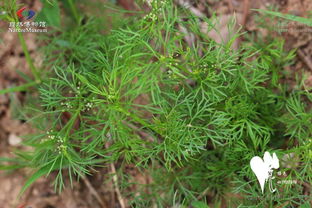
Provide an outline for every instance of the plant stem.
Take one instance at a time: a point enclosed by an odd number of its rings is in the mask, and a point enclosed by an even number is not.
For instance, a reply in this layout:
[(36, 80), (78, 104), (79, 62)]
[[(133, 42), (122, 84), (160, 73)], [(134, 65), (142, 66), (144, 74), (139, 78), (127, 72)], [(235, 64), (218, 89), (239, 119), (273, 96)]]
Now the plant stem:
[(18, 36), (21, 43), (22, 48), (26, 58), (26, 60), (31, 70), (34, 77), (35, 77), (35, 81), (38, 83), (42, 82), (41, 81), (39, 73), (36, 67), (34, 66), (32, 58), (30, 56), (25, 40), (21, 32), (18, 32)]
[(81, 108), (81, 104), (75, 113), (66, 124), (63, 129), (65, 130), (65, 140), (68, 140), (68, 137), (70, 133), (70, 131), (74, 125), (77, 118), (80, 112), (82, 107)]
[[(38, 71), (36, 67), (34, 66), (33, 61), (29, 53), (29, 51), (23, 35), (21, 32), (18, 32), (18, 36), (24, 53), (26, 58), (27, 63), (29, 66), (34, 77), (35, 77), (35, 81), (38, 85), (41, 81), (41, 79)], [(13, 22), (17, 22), (16, 19), (18, 17), (13, 18), (11, 17), (7, 17), (8, 21)], [(16, 29), (20, 29), (19, 26), (16, 26)]]
[(120, 112), (124, 113), (125, 115), (130, 117), (135, 121), (141, 124), (141, 125), (149, 128), (153, 131), (161, 136), (162, 136), (161, 132), (160, 132), (156, 129), (154, 128), (144, 120), (137, 116), (136, 114), (132, 113), (121, 107), (120, 110)]
[(34, 86), (38, 84), (38, 82), (34, 81), (35, 82), (31, 82), (15, 87), (8, 88), (6, 89), (0, 90), (0, 95), (3, 94), (11, 92), (15, 92), (22, 91), (28, 88), (29, 87)]
[(77, 21), (77, 24), (79, 24), (79, 16), (76, 8), (73, 2), (73, 0), (68, 0), (69, 5), (72, 12), (76, 21)]

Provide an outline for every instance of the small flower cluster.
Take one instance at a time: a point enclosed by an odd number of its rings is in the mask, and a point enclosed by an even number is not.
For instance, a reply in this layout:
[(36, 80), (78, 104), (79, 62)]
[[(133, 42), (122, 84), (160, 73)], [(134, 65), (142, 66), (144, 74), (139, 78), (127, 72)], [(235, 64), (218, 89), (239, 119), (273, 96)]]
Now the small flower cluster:
[(48, 135), (48, 139), (51, 140), (57, 140), (57, 142), (59, 142), (63, 143), (64, 141), (60, 136), (56, 136), (53, 131), (54, 130), (49, 130), (51, 131), (47, 131), (46, 134)]
[(161, 11), (162, 7), (164, 7), (164, 5), (168, 2), (164, 0), (151, 0), (153, 1), (149, 1), (149, 3), (152, 7), (152, 11), (144, 17), (145, 20), (149, 20), (154, 21), (158, 20), (158, 18), (157, 13), (158, 15)]
[(64, 151), (66, 151), (67, 147), (68, 146), (64, 145), (64, 139), (62, 137), (58, 136), (56, 138), (58, 139), (56, 141), (58, 145), (57, 148), (58, 153), (60, 154)]
[(45, 138), (41, 140), (41, 144), (42, 143), (52, 140), (55, 140), (56, 136), (54, 135), (53, 134), (53, 130), (49, 130), (51, 131), (47, 131), (46, 133), (48, 136), (48, 138)]
[(172, 66), (178, 66), (178, 63), (177, 62), (173, 63), (175, 62), (171, 62), (167, 65)]
[(87, 110), (89, 111), (93, 106), (93, 103), (89, 102), (85, 105), (86, 109)]
[(92, 97), (92, 99), (83, 99), (84, 107), (83, 106), (82, 111), (91, 111), (89, 110), (93, 109), (95, 102), (95, 97)]
[(108, 96), (107, 94), (107, 99), (111, 101), (115, 101), (117, 98), (117, 93), (116, 93), (114, 88), (110, 86), (109, 89)]
[(180, 60), (177, 59), (180, 55), (177, 53), (173, 55), (170, 55), (166, 56), (160, 55), (159, 61), (162, 63), (166, 63), (168, 62), (170, 63), (174, 63)]
[(283, 171), (278, 171), (277, 174), (279, 176), (287, 176), (286, 172), (285, 171), (281, 172)]
[(154, 13), (152, 12), (148, 14), (144, 17), (144, 19), (149, 20), (155, 21), (158, 20), (158, 16)]
[(173, 78), (172, 74), (172, 70), (168, 70), (167, 72), (169, 76), (170, 80), (171, 79)]
[(57, 145), (56, 152), (57, 150), (60, 155), (63, 151), (66, 151), (67, 147), (68, 146), (64, 145), (64, 138), (60, 137), (62, 136), (56, 135), (54, 134), (52, 130), (48, 131), (46, 133), (48, 136), (48, 138), (42, 140), (42, 142), (50, 141), (51, 140), (56, 142), (58, 146)]
[(167, 0), (145, 0), (148, 4), (154, 8), (157, 8), (162, 7), (166, 5), (167, 2), (168, 4)]
[(211, 65), (206, 64), (202, 64), (198, 66), (200, 67), (199, 68), (203, 69), (205, 71), (209, 68), (216, 68), (216, 64), (209, 64)]
[(208, 70), (212, 68), (216, 68), (216, 64), (212, 64), (210, 65), (206, 64), (202, 64), (200, 65), (199, 65), (197, 69), (193, 70), (193, 74), (196, 75), (201, 74), (199, 73), (204, 73), (208, 72)]
[(178, 79), (179, 77), (177, 74), (176, 72), (175, 74), (173, 70), (168, 70), (167, 72), (169, 79)]
[(179, 69), (177, 68), (179, 65), (179, 60), (174, 58), (180, 56), (177, 54), (175, 55), (171, 55), (166, 58), (167, 57), (161, 57), (162, 61), (165, 61), (166, 65), (169, 69), (167, 72), (169, 76), (170, 79), (175, 79), (178, 77), (174, 72), (173, 74), (174, 70), (173, 72), (174, 69)]
[(81, 84), (79, 81), (75, 90), (76, 92), (75, 98), (76, 97), (78, 97), (81, 93), (80, 89), (81, 91)]
[(66, 145), (62, 144), (58, 146), (57, 149), (58, 153), (60, 154), (65, 151), (66, 151), (67, 147)]
[[(177, 57), (179, 55), (172, 55), (170, 56), (166, 57), (168, 58), (164, 57), (161, 57), (161, 61), (164, 61), (165, 62), (167, 67), (172, 69), (173, 68), (177, 68), (175, 67), (179, 66), (179, 60), (178, 60), (173, 57)], [(168, 70), (168, 74), (171, 75), (172, 73), (172, 71), (170, 70)]]
[(65, 106), (67, 109), (71, 109), (74, 107), (70, 104), (72, 103), (67, 102), (63, 103), (65, 102), (61, 102), (61, 106)]

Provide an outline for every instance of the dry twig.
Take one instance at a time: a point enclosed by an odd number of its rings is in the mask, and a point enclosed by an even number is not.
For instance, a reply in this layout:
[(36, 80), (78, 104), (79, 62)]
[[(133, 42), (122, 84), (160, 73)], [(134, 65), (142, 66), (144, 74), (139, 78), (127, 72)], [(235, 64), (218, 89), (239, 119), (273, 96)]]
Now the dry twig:
[(135, 131), (142, 137), (151, 142), (154, 142), (154, 138), (147, 133), (143, 131), (141, 131), (139, 127), (138, 127), (133, 124), (127, 123), (126, 121), (122, 121), (122, 123), (123, 123)]
[(176, 0), (177, 4), (186, 9), (189, 9), (191, 13), (192, 13), (196, 16), (202, 18), (206, 17), (206, 15), (198, 9), (192, 6), (190, 2), (186, 0)]
[(116, 193), (119, 201), (119, 203), (121, 207), (122, 208), (126, 208), (124, 200), (118, 187), (118, 178), (117, 176), (115, 167), (113, 163), (111, 163), (110, 166), (111, 166), (111, 170), (113, 174), (113, 179), (115, 190)]
[(231, 12), (232, 14), (234, 12), (234, 8), (232, 0), (228, 0), (228, 4)]
[(297, 52), (301, 60), (308, 66), (311, 71), (312, 71), (312, 62), (310, 58), (300, 49), (299, 48)]
[[(126, 206), (124, 200), (118, 187), (118, 179), (115, 167), (113, 163), (110, 164), (112, 175), (113, 173), (113, 180), (115, 191), (117, 195), (118, 200), (121, 207), (122, 208), (126, 208)], [(107, 147), (108, 149), (109, 145), (107, 142), (105, 145), (106, 149)]]
[(248, 18), (249, 11), (250, 7), (250, 1), (248, 0), (244, 0), (244, 6), (243, 15), (242, 26), (245, 28)]
[(94, 196), (101, 206), (101, 207), (105, 208), (107, 207), (103, 200), (102, 199), (99, 195), (97, 191), (94, 188), (90, 182), (87, 177), (82, 177), (82, 181), (83, 180), (87, 187), (90, 191), (93, 196)]

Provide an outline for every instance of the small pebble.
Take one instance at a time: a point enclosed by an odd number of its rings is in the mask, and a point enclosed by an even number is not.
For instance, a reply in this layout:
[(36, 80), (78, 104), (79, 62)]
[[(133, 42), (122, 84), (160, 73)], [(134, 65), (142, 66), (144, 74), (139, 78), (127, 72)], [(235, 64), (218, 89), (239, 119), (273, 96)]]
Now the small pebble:
[(11, 146), (15, 146), (19, 145), (22, 141), (22, 139), (16, 135), (14, 134), (10, 134), (8, 140), (8, 141)]

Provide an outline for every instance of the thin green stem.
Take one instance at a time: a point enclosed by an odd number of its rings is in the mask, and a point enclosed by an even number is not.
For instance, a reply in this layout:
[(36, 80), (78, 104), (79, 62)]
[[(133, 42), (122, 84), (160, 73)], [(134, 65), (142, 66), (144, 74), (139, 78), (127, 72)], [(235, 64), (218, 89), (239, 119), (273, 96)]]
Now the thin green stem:
[[(41, 81), (41, 79), (38, 71), (36, 67), (34, 66), (33, 61), (29, 53), (26, 42), (22, 33), (20, 32), (18, 32), (18, 36), (24, 53), (26, 58), (27, 63), (29, 66), (33, 75), (35, 78), (36, 83), (40, 83)], [(18, 17), (13, 18), (9, 17), (6, 18), (11, 22), (17, 22), (16, 19)], [(17, 24), (16, 29), (20, 29), (18, 25)]]
[(76, 8), (73, 2), (73, 0), (68, 0), (69, 5), (72, 13), (73, 13), (74, 17), (77, 22), (77, 24), (79, 24), (79, 20), (80, 21), (78, 13)]
[(26, 44), (24, 37), (21, 32), (18, 32), (18, 36), (21, 43), (22, 48), (26, 58), (26, 60), (31, 70), (34, 77), (35, 77), (35, 81), (38, 83), (42, 82), (41, 81), (39, 73), (36, 67), (34, 66), (32, 58), (30, 56), (29, 51)]
[(130, 112), (123, 108), (120, 108), (120, 112), (121, 112), (130, 117), (135, 121), (141, 124), (141, 125), (149, 128), (153, 131), (161, 136), (162, 136), (161, 132), (160, 132), (156, 129), (152, 127), (151, 126), (151, 125), (144, 120), (139, 117), (135, 114)]
[(15, 87), (8, 88), (6, 89), (0, 90), (0, 95), (3, 94), (13, 92), (17, 92), (25, 90), (30, 87), (34, 86), (38, 84), (39, 83), (35, 81), (33, 82), (28, 83)]
[(77, 118), (80, 112), (82, 107), (80, 105), (79, 107), (75, 113), (67, 123), (64, 127), (63, 129), (65, 129), (65, 139), (67, 142), (68, 138), (68, 137), (70, 133), (70, 131), (74, 125)]

